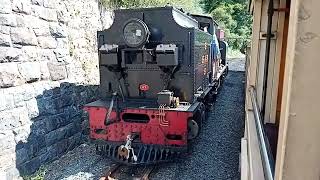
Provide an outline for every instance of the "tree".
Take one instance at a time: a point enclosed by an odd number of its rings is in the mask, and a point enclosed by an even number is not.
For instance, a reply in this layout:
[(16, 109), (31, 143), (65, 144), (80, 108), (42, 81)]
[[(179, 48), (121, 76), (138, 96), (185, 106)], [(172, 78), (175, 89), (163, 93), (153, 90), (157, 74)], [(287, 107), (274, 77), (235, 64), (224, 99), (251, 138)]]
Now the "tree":
[(206, 13), (211, 14), (213, 17), (226, 32), (226, 38), (230, 46), (234, 49), (240, 49), (247, 44), (250, 36), (251, 26), (251, 18), (247, 11), (246, 0), (169, 0), (107, 0), (100, 0), (104, 6), (108, 7), (117, 8), (135, 8), (144, 7), (165, 6), (168, 2), (175, 7), (182, 8), (186, 11), (192, 13), (199, 14), (203, 14), (203, 10)]
[(201, 7), (199, 5), (199, 0), (170, 0), (172, 1), (166, 0), (101, 0), (102, 4), (106, 7), (119, 8), (134, 8), (147, 7), (164, 6), (168, 4), (172, 5), (178, 8), (182, 8), (186, 11), (192, 13), (201, 13), (202, 11)]
[(248, 44), (250, 38), (251, 30), (251, 26), (252, 22), (251, 17), (247, 10), (246, 0), (201, 0), (200, 4), (201, 3), (205, 12), (211, 14), (214, 20), (216, 20), (219, 24), (226, 32), (226, 38), (230, 46), (234, 49), (241, 49)]

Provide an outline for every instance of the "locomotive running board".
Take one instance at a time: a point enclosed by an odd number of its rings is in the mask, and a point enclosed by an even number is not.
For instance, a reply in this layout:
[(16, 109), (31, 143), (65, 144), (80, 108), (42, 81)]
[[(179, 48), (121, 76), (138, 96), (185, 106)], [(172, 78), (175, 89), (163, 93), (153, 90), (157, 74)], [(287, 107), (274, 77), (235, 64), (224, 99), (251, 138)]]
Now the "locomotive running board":
[(218, 71), (217, 78), (214, 80), (219, 80), (226, 70), (228, 66), (223, 66), (223, 67), (219, 73)]
[(227, 64), (225, 67), (224, 65), (220, 71), (219, 73), (218, 71), (217, 77), (212, 84), (211, 84), (208, 86), (214, 88), (214, 94), (218, 94), (218, 89), (220, 86), (220, 81), (218, 81), (222, 79), (224, 74), (227, 73), (228, 68)]

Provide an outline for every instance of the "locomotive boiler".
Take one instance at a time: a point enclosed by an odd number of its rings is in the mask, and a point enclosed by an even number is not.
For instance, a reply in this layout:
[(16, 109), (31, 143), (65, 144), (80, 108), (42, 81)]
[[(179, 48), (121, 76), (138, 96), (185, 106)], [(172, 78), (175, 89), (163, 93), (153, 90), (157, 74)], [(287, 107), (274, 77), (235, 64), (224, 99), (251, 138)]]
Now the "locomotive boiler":
[(86, 105), (85, 110), (89, 113), (90, 138), (95, 144), (98, 153), (109, 157), (116, 161), (130, 165), (149, 164), (169, 161), (181, 157), (180, 155), (186, 152), (189, 142), (196, 138), (206, 117), (206, 111), (212, 102), (227, 71), (227, 65), (225, 60), (226, 44), (222, 39), (218, 40), (215, 34), (217, 25), (210, 17), (186, 14), (181, 10), (168, 6), (164, 7), (137, 9), (125, 9), (115, 10), (114, 21), (110, 28), (97, 33), (98, 43), (100, 79), (99, 100)]

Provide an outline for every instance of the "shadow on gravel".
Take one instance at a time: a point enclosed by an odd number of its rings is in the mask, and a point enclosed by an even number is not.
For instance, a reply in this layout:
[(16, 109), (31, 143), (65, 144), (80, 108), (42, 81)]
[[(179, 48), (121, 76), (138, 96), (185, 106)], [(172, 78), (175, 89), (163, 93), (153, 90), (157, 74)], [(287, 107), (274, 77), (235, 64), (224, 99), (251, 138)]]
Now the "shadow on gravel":
[(87, 102), (95, 100), (96, 95), (97, 86), (86, 86), (67, 83), (63, 83), (58, 87), (43, 91), (43, 94), (37, 96), (35, 102), (30, 102), (26, 105), (29, 111), (29, 118), (31, 115), (31, 120), (32, 125), (26, 129), (19, 129), (22, 131), (26, 131), (29, 133), (16, 132), (17, 135), (24, 134), (28, 134), (28, 137), (25, 137), (26, 141), (20, 141), (16, 146), (16, 166), (21, 176), (32, 174), (42, 165), (56, 159), (77, 146), (82, 143), (87, 136), (82, 133), (89, 133), (85, 128), (88, 128), (82, 108)]

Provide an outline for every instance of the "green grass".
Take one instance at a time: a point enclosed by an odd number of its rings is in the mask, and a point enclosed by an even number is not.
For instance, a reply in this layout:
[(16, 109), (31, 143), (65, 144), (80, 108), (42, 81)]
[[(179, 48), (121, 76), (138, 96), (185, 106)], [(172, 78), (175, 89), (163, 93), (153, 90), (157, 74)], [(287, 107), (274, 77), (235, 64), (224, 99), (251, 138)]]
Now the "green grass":
[(227, 57), (228, 59), (239, 58), (243, 58), (246, 56), (243, 54), (238, 50), (234, 50), (230, 48), (229, 48), (227, 53)]
[(40, 167), (39, 170), (37, 170), (34, 174), (27, 176), (23, 176), (23, 179), (26, 180), (44, 180), (44, 176), (45, 176), (47, 170), (43, 167)]

